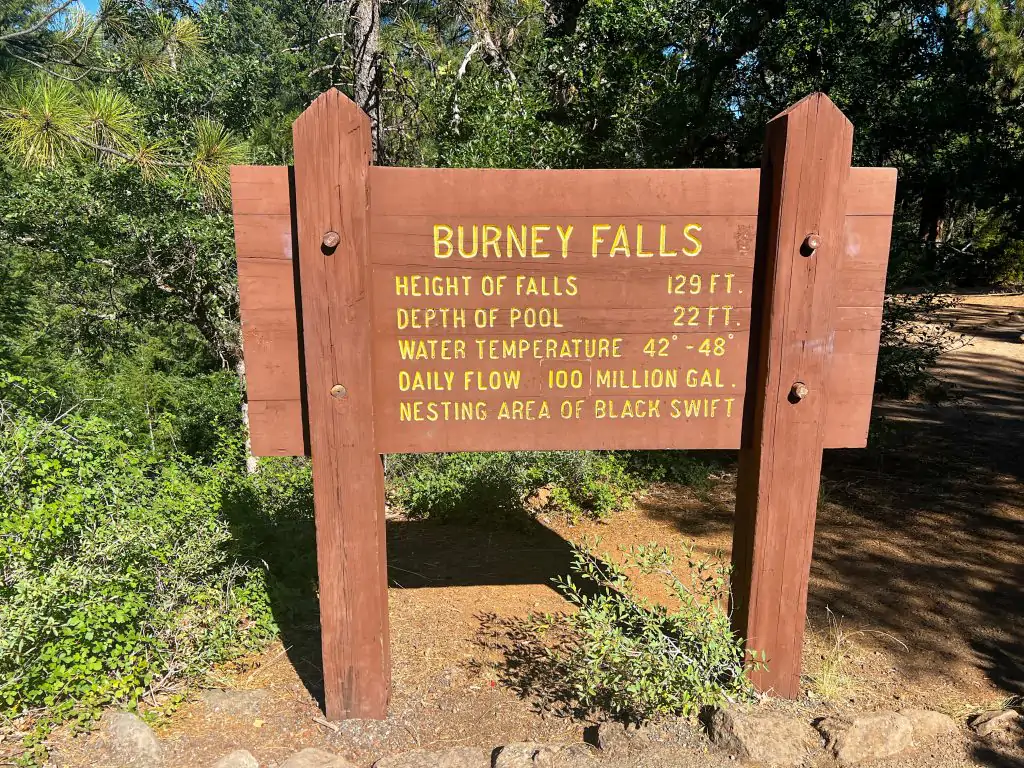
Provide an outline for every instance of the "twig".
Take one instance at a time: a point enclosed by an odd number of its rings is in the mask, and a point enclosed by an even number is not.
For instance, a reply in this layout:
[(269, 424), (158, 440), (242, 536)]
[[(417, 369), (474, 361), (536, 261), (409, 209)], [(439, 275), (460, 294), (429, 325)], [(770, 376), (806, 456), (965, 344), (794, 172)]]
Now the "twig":
[(336, 733), (340, 730), (340, 727), (336, 724), (328, 721), (323, 718), (315, 715), (312, 719), (314, 722), (318, 724), (328, 728)]
[(26, 29), (15, 31), (4, 35), (0, 35), (0, 43), (17, 38), (28, 36), (43, 28), (49, 21), (72, 5), (77, 0), (67, 0), (54, 8), (50, 13), (45, 15), (38, 21)]

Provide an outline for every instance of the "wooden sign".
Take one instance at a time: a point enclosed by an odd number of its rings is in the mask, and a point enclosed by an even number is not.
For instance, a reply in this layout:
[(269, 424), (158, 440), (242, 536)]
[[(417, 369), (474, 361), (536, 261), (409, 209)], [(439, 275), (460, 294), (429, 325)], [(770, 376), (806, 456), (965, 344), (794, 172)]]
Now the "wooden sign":
[(321, 96), (295, 123), (295, 168), (235, 167), (232, 180), (252, 451), (257, 455), (313, 455), (327, 710), (329, 717), (384, 717), (389, 693), (386, 569), (380, 453), (491, 450), (672, 448), (741, 449), (734, 555), (734, 626), (770, 661), (755, 682), (779, 695), (797, 696), (808, 580), (822, 448), (865, 446), (868, 433), (896, 179), (894, 169), (851, 168), (852, 126), (826, 96), (814, 93), (770, 122), (761, 170), (512, 170), (391, 168), (371, 166), (368, 120), (349, 99), (334, 90)]

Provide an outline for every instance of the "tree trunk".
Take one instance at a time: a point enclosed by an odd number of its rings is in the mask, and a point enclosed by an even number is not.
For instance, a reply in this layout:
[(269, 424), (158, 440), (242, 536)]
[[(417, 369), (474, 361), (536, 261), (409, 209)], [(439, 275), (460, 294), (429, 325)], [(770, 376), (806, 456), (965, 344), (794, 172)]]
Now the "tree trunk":
[(379, 0), (356, 0), (353, 10), (355, 43), (354, 80), (354, 100), (370, 118), (373, 159), (376, 163), (381, 154), (380, 122), (382, 74), (380, 62), (379, 27)]
[(945, 185), (941, 182), (929, 182), (926, 186), (922, 197), (919, 236), (927, 243), (933, 244), (943, 242), (945, 238), (945, 225), (947, 201), (947, 191)]
[[(257, 458), (252, 454), (249, 428), (250, 424), (249, 420), (247, 396), (243, 394), (243, 398), (241, 406), (241, 415), (243, 426), (245, 430), (245, 445), (246, 467), (247, 473), (251, 475), (257, 473), (259, 467)], [(243, 359), (239, 357), (235, 367), (235, 371), (240, 383), (242, 392), (245, 393), (246, 389), (245, 385), (246, 381), (245, 364)]]

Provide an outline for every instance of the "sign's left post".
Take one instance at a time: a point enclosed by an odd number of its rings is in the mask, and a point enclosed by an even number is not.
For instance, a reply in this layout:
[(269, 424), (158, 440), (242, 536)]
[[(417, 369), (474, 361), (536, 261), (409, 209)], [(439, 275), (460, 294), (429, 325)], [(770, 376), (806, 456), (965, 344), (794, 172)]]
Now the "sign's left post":
[(334, 89), (320, 96), (294, 123), (294, 210), (296, 215), (306, 391), (314, 492), (326, 714), (329, 719), (385, 718), (390, 694), (390, 674), (383, 471), (374, 436), (368, 217), (371, 140), (369, 119), (352, 101)]

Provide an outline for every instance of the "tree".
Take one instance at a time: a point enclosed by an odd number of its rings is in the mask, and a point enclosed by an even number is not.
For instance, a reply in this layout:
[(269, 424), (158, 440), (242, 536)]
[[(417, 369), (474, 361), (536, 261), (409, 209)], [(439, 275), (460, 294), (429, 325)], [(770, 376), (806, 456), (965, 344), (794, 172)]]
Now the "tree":
[(981, 48), (990, 58), (995, 78), (1010, 98), (1019, 98), (1024, 88), (1024, 8), (1015, 2), (998, 3), (981, 0), (967, 0), (956, 5), (957, 17), (964, 26), (976, 32), (981, 37)]
[(203, 37), (194, 19), (174, 18), (107, 0), (95, 18), (73, 8), (71, 2), (18, 6), (18, 13), (4, 13), (0, 36), (0, 65), (6, 56), (9, 78), (0, 91), (0, 145), (28, 166), (53, 167), (65, 161), (88, 160), (103, 164), (131, 163), (137, 166), (145, 176), (179, 170), (216, 200), (226, 200), (228, 165), (246, 160), (247, 147), (213, 119), (195, 118), (190, 129), (191, 146), (171, 141), (169, 137), (149, 138), (143, 128), (141, 110), (117, 87), (116, 76), (133, 67), (149, 80), (172, 75), (201, 55)]

